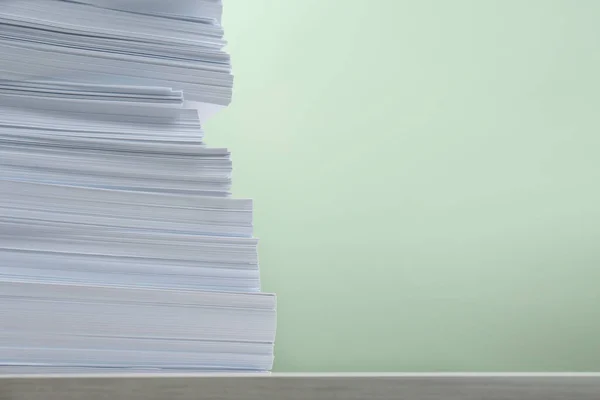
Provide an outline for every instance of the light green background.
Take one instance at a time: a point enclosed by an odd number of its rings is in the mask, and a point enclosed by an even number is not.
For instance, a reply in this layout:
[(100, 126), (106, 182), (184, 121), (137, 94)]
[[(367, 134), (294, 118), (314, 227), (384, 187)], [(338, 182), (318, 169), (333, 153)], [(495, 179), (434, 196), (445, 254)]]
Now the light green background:
[(210, 144), (231, 147), (234, 163), (234, 194), (255, 199), (255, 227), (261, 240), (260, 253), (264, 289), (279, 295), (279, 319), (275, 370), (288, 371), (600, 371), (600, 1), (458, 0), (226, 0), (224, 21), (236, 77), (234, 103), (206, 126)]

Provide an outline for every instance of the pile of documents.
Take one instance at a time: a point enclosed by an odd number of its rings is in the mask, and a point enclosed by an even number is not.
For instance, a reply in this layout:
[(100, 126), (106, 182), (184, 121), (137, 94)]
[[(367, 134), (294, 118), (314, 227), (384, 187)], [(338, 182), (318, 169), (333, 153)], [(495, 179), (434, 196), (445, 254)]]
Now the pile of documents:
[(9, 0), (0, 2), (0, 223), (0, 373), (126, 371), (268, 371), (272, 367), (276, 320), (276, 296), (261, 292), (256, 240), (253, 236), (252, 200), (230, 197), (232, 166), (229, 150), (205, 146), (201, 123), (231, 101), (233, 79), (221, 25), (221, 0)]

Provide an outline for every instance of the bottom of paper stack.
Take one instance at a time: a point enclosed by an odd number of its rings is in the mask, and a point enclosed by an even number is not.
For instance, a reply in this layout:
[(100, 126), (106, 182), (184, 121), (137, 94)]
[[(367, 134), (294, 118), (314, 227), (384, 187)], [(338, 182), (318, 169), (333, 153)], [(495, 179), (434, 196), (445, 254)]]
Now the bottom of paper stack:
[(3, 367), (12, 367), (18, 371), (22, 366), (42, 372), (59, 368), (77, 368), (81, 371), (114, 369), (145, 370), (158, 369), (165, 370), (270, 370), (273, 360), (272, 342), (274, 338), (275, 296), (261, 294), (163, 290), (7, 282), (0, 282), (2, 297), (2, 330), (0, 334), (0, 351)]

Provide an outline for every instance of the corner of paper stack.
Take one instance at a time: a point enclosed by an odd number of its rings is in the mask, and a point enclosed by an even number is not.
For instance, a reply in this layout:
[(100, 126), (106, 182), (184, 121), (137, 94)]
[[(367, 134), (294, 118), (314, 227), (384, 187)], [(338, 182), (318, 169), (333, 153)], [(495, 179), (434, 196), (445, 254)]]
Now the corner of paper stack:
[(231, 102), (233, 79), (221, 24), (222, 0), (8, 0), (0, 2), (0, 302), (0, 374), (162, 372), (267, 372), (272, 368), (276, 323), (276, 296), (261, 291), (256, 239), (253, 235), (253, 201), (231, 197), (232, 160), (228, 149), (207, 147), (203, 141), (202, 123)]

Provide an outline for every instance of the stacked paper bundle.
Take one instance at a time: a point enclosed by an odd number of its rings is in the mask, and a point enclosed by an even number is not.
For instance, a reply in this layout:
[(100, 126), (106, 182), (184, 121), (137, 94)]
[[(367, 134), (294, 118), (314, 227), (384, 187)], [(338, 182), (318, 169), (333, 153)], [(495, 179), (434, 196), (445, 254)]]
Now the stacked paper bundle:
[(276, 319), (274, 295), (261, 293), (256, 239), (252, 237), (252, 200), (230, 198), (232, 165), (228, 150), (205, 146), (200, 123), (230, 102), (233, 82), (220, 24), (221, 0), (180, 0), (176, 2), (141, 0), (16, 0), (0, 2), (0, 238), (0, 372), (84, 372), (112, 370), (140, 371), (225, 370), (266, 371), (272, 367)]

